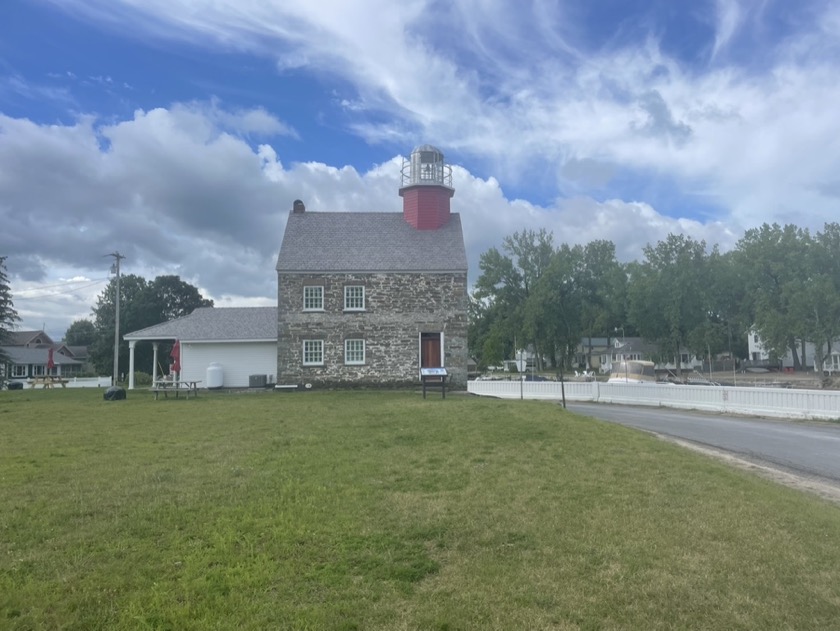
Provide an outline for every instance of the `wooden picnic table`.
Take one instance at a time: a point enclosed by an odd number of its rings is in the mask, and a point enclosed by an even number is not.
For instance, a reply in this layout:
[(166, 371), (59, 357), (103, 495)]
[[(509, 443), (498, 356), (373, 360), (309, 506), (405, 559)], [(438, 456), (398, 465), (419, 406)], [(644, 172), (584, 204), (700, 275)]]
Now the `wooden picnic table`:
[(158, 380), (153, 383), (152, 390), (156, 401), (162, 392), (165, 398), (168, 398), (168, 393), (172, 391), (177, 399), (182, 391), (185, 393), (186, 398), (189, 398), (191, 393), (194, 398), (197, 398), (198, 386), (201, 382), (200, 380)]
[(62, 388), (66, 388), (68, 380), (57, 376), (48, 376), (36, 377), (29, 380), (28, 382), (33, 389), (38, 387), (40, 385), (43, 389), (52, 388), (60, 384)]

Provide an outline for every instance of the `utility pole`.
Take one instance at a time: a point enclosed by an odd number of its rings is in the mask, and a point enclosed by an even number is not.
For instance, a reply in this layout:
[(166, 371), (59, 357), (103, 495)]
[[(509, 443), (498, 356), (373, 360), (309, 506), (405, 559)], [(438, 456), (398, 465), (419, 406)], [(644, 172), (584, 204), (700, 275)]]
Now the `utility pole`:
[(117, 250), (111, 253), (103, 256), (112, 256), (115, 259), (110, 271), (115, 274), (116, 281), (115, 285), (115, 324), (114, 351), (113, 370), (112, 385), (116, 387), (118, 378), (119, 358), (119, 341), (120, 319), (120, 261), (125, 258)]

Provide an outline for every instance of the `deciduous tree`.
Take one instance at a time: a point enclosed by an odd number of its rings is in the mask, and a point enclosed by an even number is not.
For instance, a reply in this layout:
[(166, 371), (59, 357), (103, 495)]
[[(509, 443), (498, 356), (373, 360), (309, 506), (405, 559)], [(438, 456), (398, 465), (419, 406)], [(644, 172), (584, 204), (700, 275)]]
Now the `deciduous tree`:
[[(674, 359), (680, 375), (680, 352), (698, 339), (697, 330), (707, 326), (710, 310), (707, 288), (708, 274), (705, 241), (698, 242), (684, 235), (669, 234), (665, 241), (644, 248), (645, 261), (632, 265), (629, 286), (629, 317), (637, 331), (646, 339), (658, 343), (664, 357)], [(702, 352), (706, 349), (692, 349)]]
[(813, 358), (816, 369), (821, 369), (832, 353), (834, 343), (840, 336), (840, 223), (825, 224), (824, 230), (813, 236), (809, 250), (809, 278), (802, 288), (802, 299), (794, 306), (794, 315), (803, 321), (806, 328), (804, 334), (815, 346), (817, 355)]
[[(190, 313), (196, 308), (214, 305), (212, 300), (205, 299), (195, 287), (175, 276), (160, 276), (150, 282), (137, 275), (130, 274), (120, 277), (120, 338), (124, 333), (143, 329)], [(115, 322), (115, 300), (116, 280), (112, 279), (97, 299), (97, 304), (93, 307), (94, 325), (96, 332), (96, 339), (89, 349), (90, 359), (101, 374), (111, 374), (113, 366), (113, 349)], [(153, 359), (153, 349), (148, 345), (137, 345), (135, 356), (135, 366), (151, 366)], [(119, 364), (122, 372), (128, 369), (128, 344), (121, 341), (119, 351)], [(162, 345), (160, 354), (165, 357), (169, 351), (168, 345)]]
[(473, 333), (471, 338), (478, 346), (472, 348), (474, 354), (481, 355), (479, 363), (488, 364), (483, 358), (485, 344), (490, 341), (487, 349), (495, 356), (501, 348), (515, 353), (514, 340), (519, 348), (524, 348), (529, 344), (533, 345), (538, 361), (541, 361), (541, 349), (545, 341), (545, 322), (538, 312), (536, 303), (529, 301), (536, 285), (550, 263), (554, 250), (552, 234), (543, 229), (538, 232), (527, 230), (510, 235), (503, 240), (503, 254), (495, 247), (481, 255), (479, 265), (481, 272), (472, 297), (480, 308), (474, 311), (484, 320), (470, 323)]
[[(611, 241), (597, 240), (583, 246), (579, 265), (575, 277), (575, 283), (579, 291), (581, 311), (580, 315), (581, 335), (589, 340), (588, 348), (591, 348), (591, 338), (604, 336), (626, 322), (627, 282), (627, 274), (625, 268), (616, 258), (615, 246)], [(587, 367), (591, 367), (591, 357), (586, 357)]]
[(87, 346), (93, 344), (96, 338), (96, 329), (92, 321), (84, 318), (73, 321), (64, 334), (64, 343), (70, 346)]
[(808, 232), (792, 225), (765, 224), (758, 228), (748, 230), (736, 246), (736, 259), (744, 272), (744, 290), (748, 300), (745, 311), (750, 319), (752, 328), (758, 333), (764, 346), (773, 357), (782, 358), (789, 349), (792, 353), (795, 370), (801, 368), (800, 353), (796, 342), (805, 340), (808, 326), (801, 316), (800, 302), (807, 300), (807, 287), (813, 276), (810, 260), (811, 237)]

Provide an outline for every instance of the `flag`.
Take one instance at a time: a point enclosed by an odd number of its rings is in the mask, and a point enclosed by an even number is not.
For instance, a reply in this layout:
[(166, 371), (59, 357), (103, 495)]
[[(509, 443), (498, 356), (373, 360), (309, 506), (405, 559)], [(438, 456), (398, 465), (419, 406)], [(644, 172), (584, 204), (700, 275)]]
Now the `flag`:
[(180, 361), (181, 357), (180, 350), (180, 343), (177, 339), (174, 345), (170, 354), (171, 360), (171, 373), (181, 373), (181, 366)]

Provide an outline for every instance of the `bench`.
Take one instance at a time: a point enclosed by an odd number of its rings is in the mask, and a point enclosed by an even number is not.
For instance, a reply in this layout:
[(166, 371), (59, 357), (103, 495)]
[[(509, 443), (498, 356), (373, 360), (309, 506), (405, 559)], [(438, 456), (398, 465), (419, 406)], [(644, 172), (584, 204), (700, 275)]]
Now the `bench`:
[(155, 400), (158, 400), (160, 393), (163, 393), (165, 398), (168, 398), (168, 393), (173, 392), (176, 399), (182, 391), (187, 399), (192, 392), (193, 398), (197, 398), (197, 390), (198, 384), (202, 382), (198, 380), (186, 380), (176, 381), (162, 380), (154, 382), (151, 391), (154, 395)]
[(44, 389), (56, 387), (54, 385), (61, 385), (62, 388), (66, 388), (68, 381), (67, 379), (63, 379), (59, 377), (46, 376), (44, 377), (37, 377), (29, 380), (28, 383), (33, 389), (36, 388), (40, 385)]

